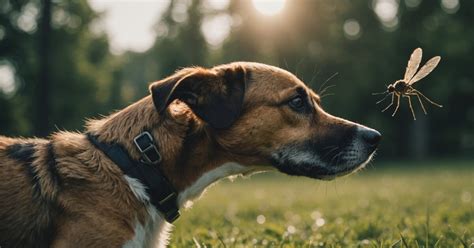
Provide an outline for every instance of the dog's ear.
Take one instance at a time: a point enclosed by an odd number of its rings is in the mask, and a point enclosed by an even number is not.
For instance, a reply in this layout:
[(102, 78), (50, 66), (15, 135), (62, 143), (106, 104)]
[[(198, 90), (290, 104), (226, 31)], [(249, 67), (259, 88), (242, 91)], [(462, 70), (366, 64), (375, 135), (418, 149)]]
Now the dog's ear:
[(191, 108), (196, 115), (206, 122), (212, 127), (218, 129), (222, 129), (230, 127), (240, 115), (243, 103), (244, 95), (246, 87), (246, 70), (241, 66), (233, 66), (219, 69), (190, 68), (182, 70), (170, 77), (152, 84), (150, 89), (155, 107), (160, 114), (167, 109), (168, 105), (176, 99), (183, 101)]

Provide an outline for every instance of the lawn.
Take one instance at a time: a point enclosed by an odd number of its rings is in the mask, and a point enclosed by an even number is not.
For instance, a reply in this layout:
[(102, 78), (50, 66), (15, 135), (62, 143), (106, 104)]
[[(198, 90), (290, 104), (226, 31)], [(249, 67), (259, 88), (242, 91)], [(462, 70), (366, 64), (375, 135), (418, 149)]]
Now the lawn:
[(276, 173), (255, 175), (249, 178), (239, 178), (232, 182), (224, 180), (208, 190), (200, 200), (196, 201), (192, 208), (184, 212), (182, 216), (177, 222), (171, 238), (171, 246), (176, 247), (368, 247), (474, 247), (474, 161), (439, 161), (420, 163), (375, 163), (365, 170), (357, 174), (328, 182), (288, 176)]

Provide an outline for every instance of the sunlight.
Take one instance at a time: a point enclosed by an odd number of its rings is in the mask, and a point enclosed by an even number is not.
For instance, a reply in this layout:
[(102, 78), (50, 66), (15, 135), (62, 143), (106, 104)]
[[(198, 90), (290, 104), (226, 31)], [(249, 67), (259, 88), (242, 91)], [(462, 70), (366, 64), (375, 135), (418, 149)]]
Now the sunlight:
[(286, 0), (252, 0), (253, 5), (261, 14), (266, 15), (268, 16), (277, 14), (282, 11), (285, 5)]
[(0, 93), (3, 93), (2, 92), (7, 95), (11, 95), (15, 91), (16, 87), (15, 78), (15, 68), (12, 64), (7, 61), (3, 60), (0, 60)]

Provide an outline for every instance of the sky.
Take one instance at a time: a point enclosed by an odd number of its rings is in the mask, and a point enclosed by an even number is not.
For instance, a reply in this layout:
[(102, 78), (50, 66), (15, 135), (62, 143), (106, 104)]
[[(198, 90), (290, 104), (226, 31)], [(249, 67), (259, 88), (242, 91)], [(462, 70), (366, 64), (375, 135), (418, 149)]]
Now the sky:
[[(171, 0), (88, 0), (93, 9), (103, 13), (102, 21), (98, 24), (98, 30), (104, 30), (109, 34), (111, 46), (111, 51), (117, 55), (127, 50), (142, 52), (148, 49), (152, 44), (156, 36), (155, 25), (159, 20), (160, 16), (167, 7)], [(203, 22), (201, 30), (211, 47), (217, 47), (222, 43), (229, 33), (234, 22), (230, 16), (222, 14), (211, 18), (206, 18)], [(398, 18), (397, 14), (398, 10), (399, 0), (374, 0), (372, 6), (384, 27), (388, 31), (397, 29), (398, 24)], [(278, 14), (285, 6), (286, 0), (252, 0), (254, 7), (263, 15), (271, 15)], [(352, 39), (357, 39), (360, 35), (362, 30), (357, 20), (350, 19), (345, 22), (343, 29), (347, 38)], [(441, 5), (444, 10), (449, 13), (455, 13), (459, 8), (460, 4), (459, 0), (441, 0)], [(205, 0), (204, 3), (207, 7), (218, 9), (222, 9), (227, 7), (229, 0)], [(420, 4), (422, 0), (404, 0), (405, 4), (410, 8), (415, 8)]]
[(118, 54), (128, 50), (142, 52), (148, 49), (153, 43), (155, 36), (154, 26), (158, 21), (159, 17), (169, 4), (169, 0), (88, 0), (93, 9), (104, 14), (98, 28), (107, 32), (110, 38), (111, 48), (111, 52)]
[[(116, 54), (120, 54), (127, 50), (142, 52), (148, 49), (152, 44), (156, 36), (155, 26), (158, 22), (161, 15), (165, 10), (171, 1), (167, 0), (88, 0), (92, 8), (97, 11), (103, 13), (102, 19), (97, 26), (98, 30), (102, 30), (108, 33), (111, 45), (111, 51)], [(201, 30), (210, 47), (219, 47), (229, 34), (232, 26), (236, 22), (228, 15), (226, 14), (210, 15), (204, 19)], [(279, 13), (284, 8), (286, 0), (252, 0), (254, 7), (263, 15), (274, 15)], [(229, 5), (229, 0), (204, 0), (204, 9), (224, 9)]]
[[(116, 54), (120, 54), (127, 50), (142, 52), (148, 49), (152, 44), (156, 36), (155, 26), (158, 22), (161, 15), (166, 9), (169, 4), (169, 0), (88, 0), (92, 8), (97, 11), (103, 13), (102, 17), (96, 28), (99, 30), (103, 30), (109, 35), (111, 46), (111, 51)], [(202, 31), (206, 39), (211, 46), (218, 46), (229, 34), (232, 23), (229, 16), (225, 15), (217, 15), (210, 18), (206, 18), (203, 22)], [(221, 9), (227, 7), (229, 0), (207, 0), (203, 3), (208, 7), (217, 9)]]

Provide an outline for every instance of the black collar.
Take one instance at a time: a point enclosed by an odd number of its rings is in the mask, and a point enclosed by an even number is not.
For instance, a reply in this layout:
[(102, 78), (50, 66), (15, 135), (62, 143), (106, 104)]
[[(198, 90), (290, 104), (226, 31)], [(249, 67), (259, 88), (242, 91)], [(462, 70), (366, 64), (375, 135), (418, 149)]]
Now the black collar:
[(151, 203), (161, 212), (166, 220), (171, 223), (177, 219), (180, 215), (177, 200), (178, 195), (177, 192), (157, 166), (161, 161), (161, 156), (150, 133), (146, 131), (134, 138), (134, 143), (139, 151), (142, 155), (139, 161), (133, 160), (126, 151), (120, 144), (111, 144), (100, 142), (96, 136), (89, 133), (87, 135), (90, 142), (98, 149), (108, 156), (113, 162), (119, 166), (123, 173), (132, 178), (139, 180), (145, 187)]

